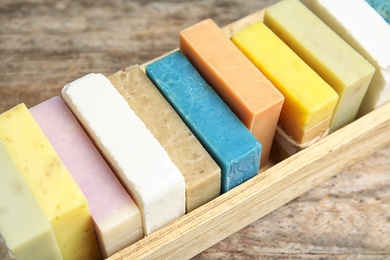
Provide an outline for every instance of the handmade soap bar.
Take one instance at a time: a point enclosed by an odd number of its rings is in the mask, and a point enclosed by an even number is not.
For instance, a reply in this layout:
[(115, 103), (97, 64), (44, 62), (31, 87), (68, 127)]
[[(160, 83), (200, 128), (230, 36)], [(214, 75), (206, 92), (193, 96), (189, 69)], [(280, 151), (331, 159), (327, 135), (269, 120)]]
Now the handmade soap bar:
[(88, 205), (85, 197), (59, 158), (54, 149), (49, 142), (24, 104), (21, 104), (0, 115), (0, 140), (4, 143), (15, 163), (27, 182), (32, 192), (39, 203), (46, 217), (50, 222), (56, 237), (61, 252), (64, 259), (96, 259), (100, 257), (100, 254)]
[(32, 115), (53, 146), (62, 161), (79, 186), (86, 197), (90, 208), (102, 254), (105, 258), (133, 243), (143, 237), (142, 223), (140, 213), (137, 207), (84, 131), (64, 102), (61, 97), (57, 96), (35, 106), (29, 109)]
[(386, 21), (389, 25), (390, 23), (390, 1), (388, 0), (365, 0), (386, 20)]
[[(310, 141), (313, 137), (321, 135), (328, 129), (329, 123), (327, 122), (332, 116), (338, 100), (338, 95), (326, 82), (305, 63), (279, 38), (267, 27), (262, 22), (256, 22), (233, 35), (232, 40), (244, 53), (273, 83), (285, 96), (285, 100), (279, 122), (282, 129), (296, 141), (299, 143)], [(310, 132), (309, 136), (305, 132)]]
[[(54, 233), (50, 224), (19, 170), (12, 159), (2, 141), (0, 141), (0, 222), (0, 229), (5, 241), (0, 244), (0, 251), (10, 249), (15, 259), (27, 259), (31, 260), (52, 259), (62, 259), (61, 255)], [(0, 253), (0, 259), (7, 259), (5, 254), (4, 256)]]
[(345, 0), (341, 1), (335, 0), (305, 0), (302, 2), (306, 5), (330, 27), (374, 66), (376, 70), (361, 106), (358, 115), (364, 115), (390, 101), (390, 53), (389, 49), (390, 43), (390, 27), (382, 17), (364, 0)]
[(256, 175), (259, 168), (261, 152), (261, 145), (256, 139), (235, 115), (204, 80), (196, 70), (180, 51), (176, 51), (169, 55), (146, 66), (146, 73), (160, 90), (188, 126), (219, 165), (222, 173), (221, 193), (225, 192)]
[(330, 130), (334, 131), (352, 122), (355, 118), (373, 75), (376, 69), (365, 59), (298, 0), (283, 0), (266, 9), (264, 19), (264, 23), (296, 53), (330, 85), (339, 94), (339, 100), (334, 113), (330, 126)]
[(100, 74), (89, 74), (72, 82), (63, 88), (62, 94), (66, 102), (109, 162), (125, 187), (130, 193), (140, 210), (143, 223), (143, 229), (145, 236), (185, 214), (185, 182), (183, 176), (171, 160), (166, 152), (149, 131), (145, 125), (128, 105), (125, 100), (104, 75)]
[(231, 41), (215, 23), (211, 19), (207, 19), (180, 32), (180, 50), (196, 68), (202, 76), (227, 104), (253, 134), (262, 145), (262, 152), (261, 165), (265, 166), (267, 162), (277, 124), (284, 100), (284, 96), (279, 91), (253, 64)]
[(129, 105), (146, 126), (165, 149), (173, 162), (184, 176), (186, 184), (186, 211), (188, 212), (202, 205), (216, 197), (220, 194), (221, 170), (215, 162), (188, 128), (175, 111), (138, 65), (134, 65), (109, 76), (109, 80), (125, 99)]

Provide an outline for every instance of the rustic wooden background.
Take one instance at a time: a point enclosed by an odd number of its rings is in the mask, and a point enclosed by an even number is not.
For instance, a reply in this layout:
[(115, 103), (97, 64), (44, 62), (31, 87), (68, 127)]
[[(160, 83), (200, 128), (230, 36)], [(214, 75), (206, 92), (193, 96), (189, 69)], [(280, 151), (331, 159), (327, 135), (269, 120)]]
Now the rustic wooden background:
[[(0, 0), (0, 113), (21, 102), (30, 107), (58, 94), (64, 84), (90, 72), (100, 72), (108, 75), (132, 64), (141, 64), (177, 47), (179, 31), (205, 18), (213, 18), (221, 27), (276, 1), (243, 1), (237, 0), (221, 1), (213, 0), (181, 1), (175, 0), (160, 2), (149, 1), (101, 0), (60, 1), (50, 0)], [(197, 259), (390, 259), (390, 146), (377, 152), (346, 170), (335, 177), (249, 226), (195, 257)]]

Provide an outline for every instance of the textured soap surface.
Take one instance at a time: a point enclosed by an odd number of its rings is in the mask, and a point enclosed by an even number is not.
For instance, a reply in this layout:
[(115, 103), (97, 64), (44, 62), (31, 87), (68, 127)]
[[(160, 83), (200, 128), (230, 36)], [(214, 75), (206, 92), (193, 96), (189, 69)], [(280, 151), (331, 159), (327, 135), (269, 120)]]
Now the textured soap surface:
[[(54, 233), (50, 224), (19, 170), (12, 159), (2, 141), (0, 141), (0, 231), (0, 239), (4, 238), (3, 243), (0, 242), (0, 255), (0, 259), (11, 259), (8, 249), (12, 251), (13, 256), (17, 259), (41, 260), (42, 259), (62, 259), (61, 255)], [(4, 255), (1, 254), (4, 249)]]
[(60, 158), (83, 192), (86, 196), (97, 231), (98, 239), (103, 257), (107, 257), (140, 239), (143, 237), (142, 225), (140, 213), (137, 207), (82, 128), (64, 102), (61, 97), (57, 96), (56, 96), (29, 109), (34, 118), (53, 146)]
[(341, 1), (335, 0), (303, 0), (302, 2), (307, 6), (347, 42), (373, 65), (376, 69), (375, 73), (363, 101), (359, 111), (358, 116), (366, 114), (390, 101), (390, 53), (389, 49), (390, 43), (390, 27), (382, 17), (364, 0), (345, 0)]
[(256, 175), (259, 168), (261, 152), (261, 145), (257, 140), (204, 80), (196, 70), (179, 50), (169, 55), (146, 66), (146, 72), (149, 77), (160, 90), (166, 98), (179, 114), (183, 120), (213, 157), (220, 167), (222, 172), (221, 193), (225, 192), (229, 190)]
[(100, 74), (89, 74), (68, 84), (62, 89), (62, 95), (68, 105), (114, 169), (115, 172), (136, 203), (141, 213), (144, 234), (147, 235), (185, 214), (185, 182), (183, 176), (171, 160), (166, 152), (130, 107), (125, 100), (104, 75)]
[(181, 119), (172, 107), (141, 69), (138, 65), (134, 65), (109, 76), (109, 79), (114, 86), (121, 94), (140, 119), (144, 122), (146, 126), (165, 149), (175, 165), (177, 166), (184, 177), (186, 182), (186, 211), (188, 212), (200, 206), (216, 197), (220, 194), (221, 171), (219, 167)]
[(266, 9), (264, 19), (264, 23), (296, 53), (330, 85), (339, 94), (339, 100), (334, 113), (330, 126), (332, 132), (348, 124), (354, 120), (357, 114), (362, 101), (375, 71), (374, 67), (331, 29), (298, 0), (283, 0)]
[(88, 205), (85, 197), (61, 161), (53, 148), (25, 105), (20, 104), (0, 115), (0, 140), (3, 142), (41, 207), (46, 217), (50, 222), (57, 240), (62, 255), (64, 259), (96, 259), (100, 258), (100, 254)]
[[(312, 136), (321, 135), (326, 131), (329, 125), (320, 123), (331, 118), (338, 100), (338, 95), (329, 85), (282, 41), (265, 25), (260, 22), (256, 22), (235, 34), (232, 38), (233, 41), (244, 53), (273, 83), (285, 96), (285, 100), (279, 122), (282, 129), (289, 135), (298, 142), (304, 142), (310, 140)], [(312, 132), (309, 139), (305, 137), (305, 132)]]
[(262, 152), (261, 165), (265, 166), (267, 163), (276, 127), (284, 100), (284, 96), (279, 91), (253, 64), (231, 41), (224, 33), (211, 19), (207, 19), (188, 28), (180, 32), (180, 50), (190, 61), (196, 68), (202, 76), (246, 126), (262, 145)]
[(386, 20), (389, 25), (390, 23), (390, 1), (388, 0), (366, 0), (382, 17)]

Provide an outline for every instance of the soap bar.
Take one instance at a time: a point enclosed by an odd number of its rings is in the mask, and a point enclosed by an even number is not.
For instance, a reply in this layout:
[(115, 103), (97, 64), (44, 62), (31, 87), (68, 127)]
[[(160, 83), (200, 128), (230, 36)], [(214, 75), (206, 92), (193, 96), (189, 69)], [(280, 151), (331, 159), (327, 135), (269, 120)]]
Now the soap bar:
[(390, 23), (390, 1), (388, 0), (365, 0), (386, 20), (386, 21), (389, 25)]
[(91, 73), (66, 85), (62, 90), (63, 97), (68, 105), (114, 169), (120, 180), (132, 197), (140, 210), (143, 223), (144, 235), (148, 235), (165, 225), (185, 214), (185, 181), (178, 168), (174, 165), (166, 152), (123, 98), (106, 77), (101, 74)]
[(262, 152), (261, 165), (265, 166), (267, 163), (276, 127), (284, 100), (284, 96), (279, 91), (253, 64), (231, 41), (215, 23), (211, 19), (207, 19), (180, 32), (180, 50), (199, 72), (208, 83), (212, 87), (257, 139), (262, 144)]
[(330, 131), (335, 131), (344, 126), (352, 122), (355, 118), (368, 87), (375, 71), (374, 67), (331, 29), (298, 0), (283, 0), (266, 9), (264, 19), (264, 23), (314, 70), (338, 93), (339, 99), (330, 126)]
[(222, 175), (221, 193), (224, 193), (247, 180), (256, 175), (260, 165), (261, 145), (216, 93), (205, 81), (191, 64), (180, 51), (176, 51), (171, 54), (164, 57), (146, 66), (146, 72), (149, 77), (159, 89), (214, 159), (220, 167)]
[[(315, 136), (322, 135), (329, 127), (328, 123), (321, 123), (331, 118), (338, 100), (338, 95), (329, 85), (266, 26), (260, 22), (255, 22), (233, 35), (232, 40), (243, 52), (273, 83), (285, 96), (285, 101), (282, 110), (279, 122), (281, 128), (297, 142), (302, 143), (309, 141)], [(311, 132), (310, 136), (306, 136), (306, 132)]]
[(105, 258), (142, 238), (143, 234), (141, 218), (138, 208), (130, 197), (117, 178), (93, 144), (64, 102), (61, 97), (57, 96), (30, 108), (30, 112), (56, 151), (62, 161), (79, 186), (86, 197), (90, 208), (92, 218), (93, 218), (101, 252), (104, 258)]
[(0, 139), (4, 144), (15, 163), (41, 207), (46, 217), (50, 222), (57, 240), (61, 252), (64, 259), (96, 259), (100, 257), (100, 254), (88, 205), (85, 197), (65, 167), (55, 151), (27, 108), (24, 104), (20, 104), (0, 115)]
[(145, 74), (138, 65), (134, 65), (118, 72), (108, 77), (111, 82), (124, 98), (140, 119), (144, 122), (146, 126), (165, 149), (173, 162), (184, 176), (186, 184), (186, 211), (189, 212), (198, 207), (212, 200), (220, 194), (221, 171), (219, 167), (188, 128), (164, 97)]
[[(4, 243), (0, 243), (0, 252), (3, 250), (6, 252), (10, 250), (16, 259), (42, 260), (40, 259), (62, 259), (60, 251), (52, 228), (48, 220), (45, 216), (28, 185), (2, 142), (0, 140), (0, 222), (0, 228)], [(3, 256), (0, 254), (0, 259), (12, 259), (9, 252)]]
[(390, 53), (389, 49), (390, 43), (390, 27), (382, 17), (364, 0), (345, 0), (341, 1), (333, 0), (304, 0), (303, 3), (308, 7), (349, 44), (371, 63), (375, 67), (376, 71), (361, 105), (358, 116), (362, 116), (383, 105), (390, 101)]

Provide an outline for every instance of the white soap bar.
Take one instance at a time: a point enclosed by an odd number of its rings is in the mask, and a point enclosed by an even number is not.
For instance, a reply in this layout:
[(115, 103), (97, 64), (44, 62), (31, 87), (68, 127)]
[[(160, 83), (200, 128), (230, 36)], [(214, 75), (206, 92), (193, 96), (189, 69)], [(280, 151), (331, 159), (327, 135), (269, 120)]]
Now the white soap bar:
[(390, 27), (382, 17), (364, 0), (303, 0), (302, 2), (308, 7), (326, 23), (348, 43), (372, 64), (376, 69), (376, 71), (360, 108), (359, 115), (363, 115), (381, 106), (390, 101)]
[(105, 76), (101, 74), (89, 74), (65, 86), (62, 91), (63, 98), (102, 152), (140, 209), (143, 222), (144, 235), (147, 235), (185, 214), (185, 181), (179, 170), (172, 162), (166, 152), (128, 105), (124, 99)]

